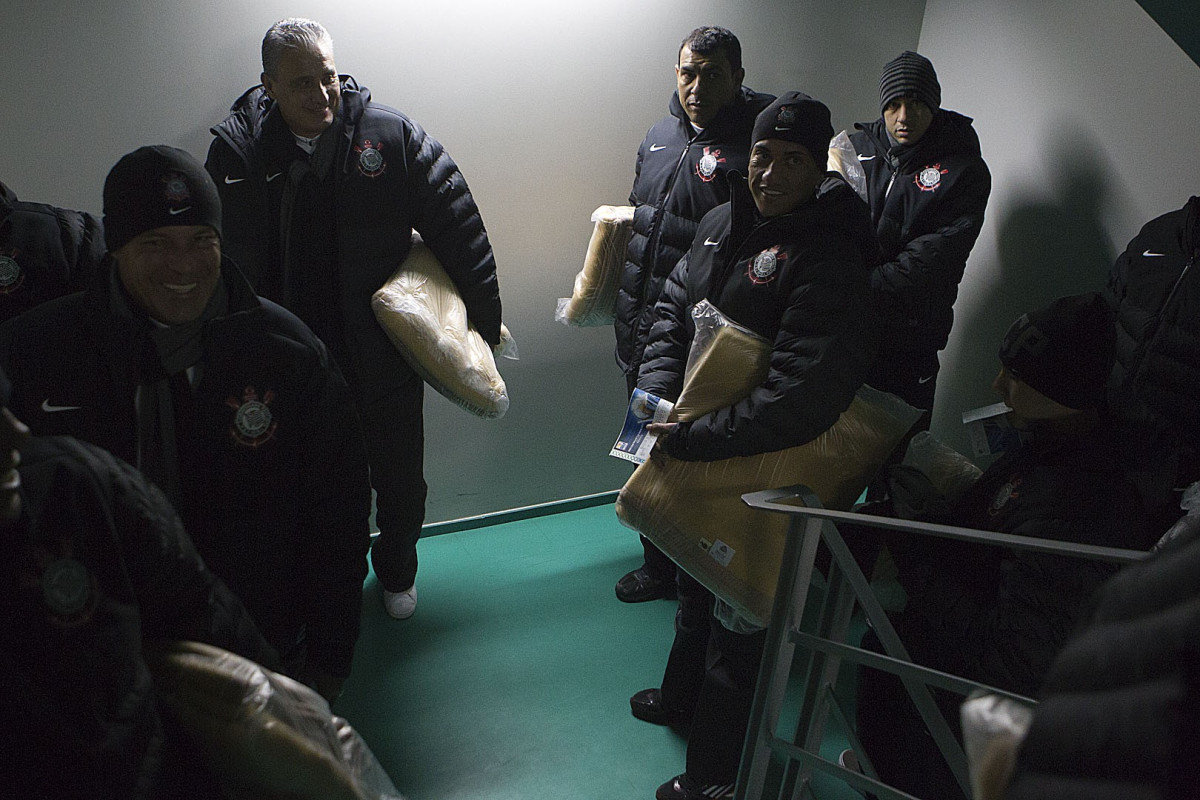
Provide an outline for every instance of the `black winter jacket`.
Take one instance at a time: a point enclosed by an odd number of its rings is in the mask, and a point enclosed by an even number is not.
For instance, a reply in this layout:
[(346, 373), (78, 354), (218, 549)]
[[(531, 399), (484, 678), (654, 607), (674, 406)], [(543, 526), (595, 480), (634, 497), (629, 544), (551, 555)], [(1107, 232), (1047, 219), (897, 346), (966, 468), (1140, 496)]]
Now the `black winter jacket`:
[[(370, 496), (364, 444), (349, 389), (328, 357), (325, 347), (293, 314), (255, 295), (228, 261), (221, 272), (229, 293), (229, 314), (206, 323), (201, 373), (194, 389), (194, 451), (179, 467), (187, 507), (179, 509), (187, 530), (210, 568), (242, 599), (263, 634), (289, 662), (305, 644), (309, 666), (339, 677), (348, 675), (359, 623), (369, 537)], [(104, 274), (86, 291), (48, 302), (0, 328), (0, 364), (14, 385), (10, 408), (38, 434), (76, 435), (136, 465), (138, 428), (135, 397), (149, 320), (129, 320), (110, 311), (111, 280)]]
[[(417, 230), (458, 288), (473, 326), (493, 346), (500, 341), (501, 308), (494, 256), (479, 211), (460, 170), (440, 143), (400, 112), (371, 101), (369, 91), (349, 76), (341, 76), (342, 141), (337, 152), (335, 190), (338, 279), (346, 339), (355, 358), (354, 371), (361, 383), (385, 386), (411, 371), (375, 319), (370, 304), (371, 296), (390, 278), (409, 253), (413, 229)], [(248, 275), (257, 292), (291, 309), (299, 298), (286, 296), (289, 276), (279, 274), (278, 238), (279, 220), (269, 218), (268, 181), (285, 168), (273, 162), (262, 140), (264, 122), (275, 106), (260, 85), (247, 91), (235, 102), (227, 119), (215, 127), (206, 165), (218, 188), (223, 204), (223, 248)]]
[[(5, 556), (0, 566), (0, 686), (5, 720), (0, 729), (0, 782), (7, 796), (112, 799), (156, 797), (164, 768), (164, 733), (156, 707), (153, 685), (143, 657), (143, 640), (168, 639), (208, 642), (274, 668), (275, 654), (258, 633), (241, 603), (203, 564), (167, 499), (132, 468), (96, 447), (65, 437), (40, 437), (21, 449), (22, 516), (16, 523), (0, 525)], [(188, 797), (217, 797), (215, 781), (209, 795), (193, 782)]]
[(638, 150), (634, 184), (629, 201), (635, 208), (632, 232), (615, 308), (616, 361), (627, 375), (636, 376), (653, 319), (653, 309), (668, 275), (690, 247), (700, 220), (716, 206), (730, 200), (729, 173), (746, 174), (752, 129), (757, 114), (775, 98), (743, 87), (734, 102), (722, 110), (702, 132), (696, 134), (675, 92), (669, 102), (670, 115), (652, 126)]
[(1071, 639), (1056, 658), (1045, 681), (1030, 729), (1019, 751), (1015, 773), (1004, 796), (1008, 800), (1127, 800), (1175, 800), (1200, 798), (1200, 783), (1196, 779), (1195, 753), (1200, 752), (1200, 602), (1200, 515), (1192, 514), (1184, 522), (1180, 538), (1145, 562), (1126, 567), (1101, 589), (1088, 625)]
[(916, 145), (893, 154), (883, 119), (857, 125), (851, 139), (866, 174), (869, 202), (878, 240), (880, 263), (871, 270), (871, 300), (882, 328), (882, 354), (898, 353), (917, 357), (933, 355), (945, 346), (953, 323), (953, 306), (969, 254), (980, 232), (991, 187), (990, 172), (981, 157), (979, 141), (969, 118), (944, 108), (937, 113), (929, 129)]
[(773, 343), (767, 379), (743, 401), (679, 425), (661, 443), (668, 454), (679, 459), (708, 461), (770, 452), (804, 444), (825, 431), (850, 404), (874, 358), (877, 344), (868, 311), (866, 262), (874, 248), (866, 206), (840, 177), (829, 176), (815, 199), (792, 213), (764, 220), (758, 213), (743, 178), (735, 176), (732, 201), (716, 208), (703, 218), (689, 253), (671, 273), (657, 308), (637, 386), (672, 401), (678, 398), (694, 329), (691, 307), (706, 298), (725, 315)]
[[(1117, 568), (1107, 563), (890, 533), (887, 540), (909, 598), (908, 606), (894, 622), (915, 661), (994, 686), (1033, 697), (1056, 653), (1089, 609), (1089, 598)], [(1046, 424), (1032, 428), (1030, 439), (992, 464), (950, 511), (948, 517), (932, 520), (974, 529), (1107, 547), (1148, 550), (1156, 540), (1137, 492), (1123, 471), (1123, 459), (1101, 423), (1063, 433)]]
[(0, 322), (10, 319), (47, 300), (83, 289), (99, 270), (106, 250), (100, 220), (91, 214), (38, 203), (20, 201), (8, 187), (0, 182)]
[(1200, 451), (1200, 293), (1200, 197), (1192, 197), (1184, 207), (1148, 222), (1117, 259), (1110, 272), (1106, 296), (1117, 317), (1117, 361), (1110, 384), (1110, 405), (1125, 419), (1163, 425), (1188, 442), (1193, 452)]

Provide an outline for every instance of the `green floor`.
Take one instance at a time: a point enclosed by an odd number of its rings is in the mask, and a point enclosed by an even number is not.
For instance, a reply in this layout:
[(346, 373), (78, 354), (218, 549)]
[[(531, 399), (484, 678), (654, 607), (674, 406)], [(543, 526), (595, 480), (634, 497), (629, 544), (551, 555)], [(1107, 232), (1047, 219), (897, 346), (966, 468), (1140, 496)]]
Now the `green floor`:
[[(673, 602), (659, 601), (634, 605), (619, 603), (612, 592), (615, 579), (642, 561), (637, 535), (619, 525), (610, 504), (421, 539), (420, 546), (419, 605), (414, 618), (398, 623), (385, 615), (374, 576), (368, 577), (362, 630), (352, 676), (334, 710), (355, 725), (399, 788), (412, 800), (519, 800), (562, 798), (569, 800), (651, 800), (657, 785), (683, 770), (685, 741), (671, 730), (640, 722), (629, 715), (628, 696), (659, 682), (672, 636)], [(825, 800), (859, 797), (841, 785), (817, 795)]]

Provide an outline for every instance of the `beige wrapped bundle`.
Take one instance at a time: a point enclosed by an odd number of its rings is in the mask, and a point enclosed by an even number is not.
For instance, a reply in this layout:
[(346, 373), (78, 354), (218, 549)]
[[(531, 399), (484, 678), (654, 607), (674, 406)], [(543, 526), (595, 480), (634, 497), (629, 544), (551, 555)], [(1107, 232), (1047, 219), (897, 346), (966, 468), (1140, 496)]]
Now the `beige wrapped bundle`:
[(576, 274), (572, 298), (563, 298), (558, 301), (555, 319), (568, 325), (583, 327), (607, 325), (614, 321), (614, 306), (626, 257), (626, 250), (632, 231), (633, 207), (604, 205), (597, 208), (591, 218), (595, 224), (584, 261), (583, 269)]
[[(452, 402), (483, 418), (499, 418), (507, 411), (509, 403), (506, 386), (498, 371), (492, 351), (480, 334), (469, 324), (465, 305), (452, 281), (430, 250), (418, 239), (414, 239), (410, 254), (394, 275), (372, 297), (372, 308), (377, 320), (392, 342), (417, 373), (432, 387)], [(510, 339), (506, 329), (502, 328), (502, 338)]]
[[(616, 509), (620, 522), (644, 534), (679, 565), (755, 625), (766, 626), (770, 614), (789, 520), (787, 516), (749, 508), (741, 499), (743, 493), (798, 484), (809, 486), (827, 508), (848, 510), (920, 413), (896, 397), (863, 385), (849, 407), (827, 431), (805, 445), (774, 452), (710, 462), (687, 462), (664, 457), (662, 467), (654, 458), (640, 465), (619, 493)], [(770, 343), (734, 327), (722, 324), (711, 337), (701, 342), (698, 323), (697, 346), (693, 346), (682, 392), (673, 414), (684, 422), (739, 401), (766, 378)]]
[(193, 741), (229, 797), (266, 800), (404, 800), (360, 736), (344, 719), (333, 716), (327, 702), (310, 688), (228, 651), (195, 642), (168, 642), (159, 650), (146, 653), (159, 699)]

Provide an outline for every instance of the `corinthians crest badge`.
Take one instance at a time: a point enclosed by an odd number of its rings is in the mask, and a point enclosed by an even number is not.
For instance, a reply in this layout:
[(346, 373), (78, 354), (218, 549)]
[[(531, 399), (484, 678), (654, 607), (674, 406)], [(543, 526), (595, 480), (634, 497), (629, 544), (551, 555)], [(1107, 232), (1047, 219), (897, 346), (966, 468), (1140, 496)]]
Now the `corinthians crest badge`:
[(358, 169), (365, 176), (373, 178), (383, 173), (386, 169), (386, 163), (382, 152), (383, 146), (382, 142), (374, 145), (369, 140), (364, 139), (363, 143), (354, 148), (359, 155), (358, 162)]
[(748, 275), (752, 283), (759, 284), (764, 284), (773, 280), (780, 262), (787, 257), (785, 253), (780, 253), (778, 244), (762, 251), (753, 258), (748, 270)]
[(243, 391), (240, 399), (230, 396), (226, 402), (235, 412), (233, 423), (230, 428), (230, 434), (237, 443), (250, 447), (259, 447), (273, 438), (278, 425), (269, 407), (274, 398), (274, 393), (266, 390), (261, 399), (254, 387), (247, 386)]
[(941, 176), (948, 173), (948, 170), (942, 169), (940, 163), (931, 166), (927, 166), (920, 170), (915, 176), (914, 181), (919, 188), (923, 191), (934, 191), (939, 187), (941, 180)]
[(24, 275), (17, 261), (10, 255), (0, 254), (0, 295), (10, 294), (18, 289), (24, 281)]
[(703, 181), (708, 182), (712, 181), (717, 171), (718, 165), (727, 161), (720, 154), (720, 149), (713, 150), (706, 146), (703, 150), (703, 154), (696, 166), (695, 170), (698, 177)]

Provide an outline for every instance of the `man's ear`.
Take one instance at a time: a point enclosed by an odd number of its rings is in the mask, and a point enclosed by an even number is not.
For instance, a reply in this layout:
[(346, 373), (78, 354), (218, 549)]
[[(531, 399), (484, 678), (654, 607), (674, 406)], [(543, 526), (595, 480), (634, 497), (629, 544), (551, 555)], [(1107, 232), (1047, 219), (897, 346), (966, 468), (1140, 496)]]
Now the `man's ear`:
[(265, 72), (260, 74), (260, 82), (263, 86), (268, 96), (274, 99), (271, 77)]
[(738, 87), (742, 86), (744, 83), (745, 75), (745, 71), (744, 66), (743, 68), (739, 68), (733, 76), (735, 83)]

